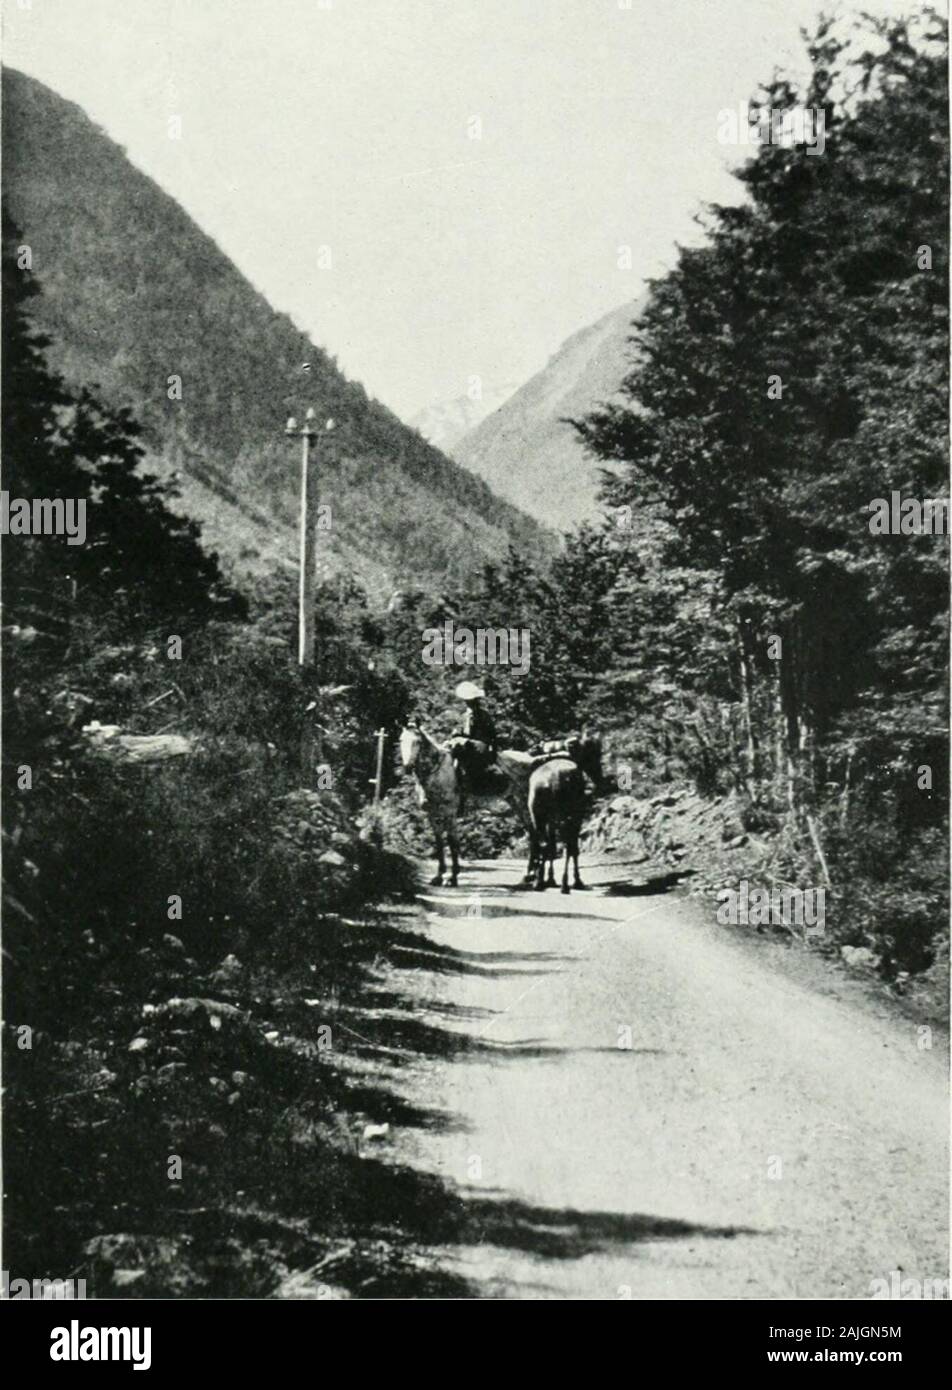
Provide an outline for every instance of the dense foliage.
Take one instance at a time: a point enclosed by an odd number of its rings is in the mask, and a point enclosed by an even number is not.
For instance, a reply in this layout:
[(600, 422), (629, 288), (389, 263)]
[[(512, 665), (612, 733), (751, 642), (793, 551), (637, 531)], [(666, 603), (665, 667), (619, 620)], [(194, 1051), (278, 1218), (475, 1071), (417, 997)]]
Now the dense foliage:
[[(879, 931), (900, 934), (912, 872), (939, 917), (945, 887), (941, 833), (946, 798), (948, 537), (929, 534), (874, 534), (869, 511), (874, 499), (948, 497), (948, 133), (945, 29), (934, 15), (917, 24), (869, 21), (851, 41), (825, 21), (808, 43), (812, 74), (803, 90), (777, 77), (755, 104), (781, 110), (800, 105), (824, 112), (826, 137), (822, 156), (794, 142), (764, 144), (737, 172), (748, 196), (739, 206), (709, 208), (705, 245), (681, 253), (676, 269), (656, 283), (635, 331), (636, 361), (623, 386), (628, 403), (596, 411), (578, 426), (595, 456), (617, 465), (605, 499), (616, 521), (638, 511), (637, 558), (617, 595), (618, 658), (610, 683), (626, 682), (631, 718), (677, 709), (682, 755), (702, 779), (744, 787), (753, 802), (796, 816), (824, 812), (834, 879), (880, 884)], [(646, 515), (655, 521), (654, 552), (644, 543)], [(877, 845), (868, 855), (856, 850), (856, 838)]]

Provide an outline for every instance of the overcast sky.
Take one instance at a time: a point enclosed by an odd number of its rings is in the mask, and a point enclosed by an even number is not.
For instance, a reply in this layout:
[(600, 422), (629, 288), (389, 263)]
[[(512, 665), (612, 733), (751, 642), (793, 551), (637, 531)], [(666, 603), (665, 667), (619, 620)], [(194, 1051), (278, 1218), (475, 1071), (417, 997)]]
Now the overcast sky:
[[(738, 153), (717, 143), (717, 113), (748, 98), (777, 65), (803, 70), (799, 25), (812, 22), (821, 0), (4, 0), (4, 58), (76, 102), (193, 216), (269, 300), (336, 356), (342, 367), (406, 419), (431, 402), (462, 395), (475, 375), (490, 389), (531, 376), (568, 335), (640, 292), (643, 280), (672, 264), (675, 243), (696, 236), (692, 216), (704, 200), (735, 201), (736, 185), (726, 172)], [(897, 0), (866, 0), (843, 8), (890, 12), (911, 8)], [(181, 117), (181, 139), (170, 139), (169, 117)]]

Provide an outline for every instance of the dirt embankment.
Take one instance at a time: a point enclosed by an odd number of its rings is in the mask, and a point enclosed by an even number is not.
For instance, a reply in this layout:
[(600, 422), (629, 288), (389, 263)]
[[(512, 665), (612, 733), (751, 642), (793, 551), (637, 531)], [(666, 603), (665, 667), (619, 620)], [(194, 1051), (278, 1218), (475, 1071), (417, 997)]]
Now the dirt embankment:
[[(678, 889), (705, 903), (726, 929), (753, 931), (808, 948), (899, 1000), (916, 1015), (938, 1020), (947, 1017), (949, 959), (947, 930), (939, 926), (932, 959), (920, 970), (897, 969), (894, 959), (886, 957), (880, 940), (866, 933), (858, 913), (851, 910), (849, 892), (829, 880), (804, 826), (799, 828), (784, 820), (770, 826), (768, 817), (755, 816), (737, 792), (714, 798), (704, 797), (691, 788), (670, 788), (646, 798), (623, 793), (600, 803), (586, 825), (582, 848), (589, 853), (623, 854), (643, 865), (641, 876), (677, 874)], [(806, 895), (823, 889), (824, 919), (817, 930), (783, 912), (781, 894), (793, 888)], [(762, 913), (753, 911), (755, 903), (772, 905)], [(728, 919), (734, 905), (741, 920)]]

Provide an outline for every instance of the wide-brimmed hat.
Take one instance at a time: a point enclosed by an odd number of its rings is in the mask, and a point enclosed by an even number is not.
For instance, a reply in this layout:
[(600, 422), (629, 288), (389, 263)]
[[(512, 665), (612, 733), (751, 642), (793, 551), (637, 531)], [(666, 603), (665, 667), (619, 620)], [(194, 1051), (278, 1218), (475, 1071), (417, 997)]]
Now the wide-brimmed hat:
[(456, 687), (455, 692), (456, 697), (463, 701), (468, 701), (476, 699), (484, 698), (485, 694), (484, 690), (473, 682), (467, 681), (463, 681)]

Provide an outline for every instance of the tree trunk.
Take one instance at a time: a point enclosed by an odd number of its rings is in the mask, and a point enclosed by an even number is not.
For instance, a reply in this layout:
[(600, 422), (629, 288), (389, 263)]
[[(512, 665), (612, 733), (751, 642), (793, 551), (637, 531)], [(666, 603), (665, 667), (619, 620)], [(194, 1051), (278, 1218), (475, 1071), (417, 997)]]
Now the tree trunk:
[(742, 623), (738, 619), (737, 626), (737, 641), (739, 661), (742, 725), (745, 739), (744, 750), (747, 789), (752, 801), (757, 800), (757, 747), (754, 733), (751, 706), (751, 688), (750, 667)]

